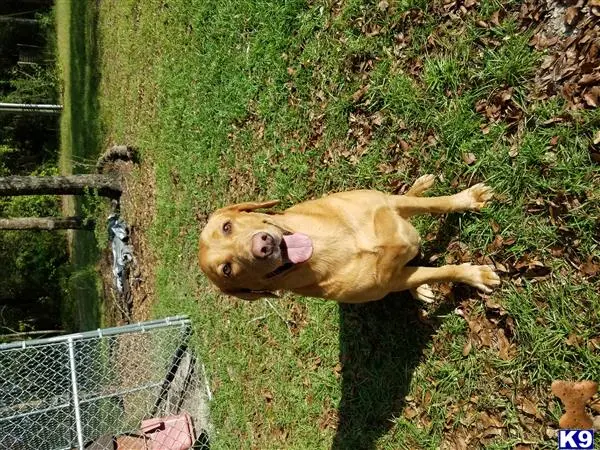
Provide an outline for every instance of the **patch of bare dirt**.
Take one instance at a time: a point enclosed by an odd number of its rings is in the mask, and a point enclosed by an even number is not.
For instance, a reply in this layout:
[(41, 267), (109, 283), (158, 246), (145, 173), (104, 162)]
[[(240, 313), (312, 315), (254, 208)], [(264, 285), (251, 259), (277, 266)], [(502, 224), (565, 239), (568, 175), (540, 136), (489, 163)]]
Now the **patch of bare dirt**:
[(133, 248), (134, 262), (129, 266), (128, 275), (128, 284), (125, 288), (121, 296), (115, 291), (112, 270), (112, 254), (109, 244), (102, 253), (100, 268), (105, 302), (108, 316), (111, 321), (117, 324), (121, 324), (146, 320), (150, 317), (150, 310), (154, 297), (154, 269), (156, 265), (156, 257), (149, 246), (147, 233), (154, 219), (156, 210), (155, 193), (155, 177), (152, 164), (146, 161), (138, 164), (128, 161), (116, 161), (104, 168), (105, 172), (119, 173), (122, 177), (123, 183), (123, 193), (120, 199), (119, 208), (121, 216), (128, 225), (129, 233), (129, 243)]
[(600, 0), (528, 0), (522, 4), (519, 18), (526, 27), (533, 26), (535, 31), (529, 43), (538, 50), (546, 50), (547, 54), (536, 76), (535, 83), (536, 90), (535, 98), (544, 99), (556, 95), (564, 96), (570, 109), (589, 108), (596, 108), (600, 101), (600, 66), (597, 61), (600, 56)]
[(130, 228), (130, 240), (134, 250), (135, 262), (130, 275), (130, 285), (132, 300), (132, 319), (135, 321), (148, 319), (150, 314), (150, 308), (154, 298), (155, 289), (154, 282), (155, 278), (154, 269), (156, 265), (156, 257), (148, 243), (147, 232), (152, 224), (156, 214), (155, 187), (155, 175), (152, 165), (146, 162), (132, 168), (130, 172), (124, 174), (125, 191), (121, 201), (121, 209), (123, 216)]

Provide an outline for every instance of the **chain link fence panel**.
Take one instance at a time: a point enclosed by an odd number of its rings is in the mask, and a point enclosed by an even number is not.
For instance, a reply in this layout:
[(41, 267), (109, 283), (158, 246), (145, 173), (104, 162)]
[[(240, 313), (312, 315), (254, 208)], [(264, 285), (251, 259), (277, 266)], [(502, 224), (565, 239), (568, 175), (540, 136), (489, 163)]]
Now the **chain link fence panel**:
[(210, 395), (203, 366), (188, 347), (192, 332), (190, 320), (185, 315), (171, 318), (76, 334), (0, 345), (0, 449), (23, 450), (68, 450), (75, 449), (109, 450), (209, 448), (208, 435), (209, 430), (208, 403)]

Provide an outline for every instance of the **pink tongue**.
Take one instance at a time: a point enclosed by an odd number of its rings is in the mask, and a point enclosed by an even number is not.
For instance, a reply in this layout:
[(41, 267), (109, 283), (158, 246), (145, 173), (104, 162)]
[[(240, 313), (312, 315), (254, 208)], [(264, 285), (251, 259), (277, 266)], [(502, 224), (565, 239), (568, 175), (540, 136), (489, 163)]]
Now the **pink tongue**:
[(311, 257), (313, 250), (312, 241), (308, 236), (301, 233), (296, 233), (283, 236), (287, 249), (288, 258), (292, 263), (296, 264), (304, 262)]

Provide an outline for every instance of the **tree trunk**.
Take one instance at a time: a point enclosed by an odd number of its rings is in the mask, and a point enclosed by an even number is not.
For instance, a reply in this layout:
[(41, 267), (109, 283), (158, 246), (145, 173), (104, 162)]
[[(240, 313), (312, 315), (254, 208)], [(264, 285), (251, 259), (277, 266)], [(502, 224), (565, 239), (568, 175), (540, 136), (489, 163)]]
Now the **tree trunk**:
[(21, 25), (37, 25), (39, 20), (26, 18), (21, 18), (10, 16), (0, 16), (0, 23), (9, 23)]
[(92, 221), (85, 221), (80, 217), (49, 217), (41, 218), (28, 217), (24, 218), (0, 218), (0, 230), (45, 230), (50, 231), (54, 230), (75, 229), (93, 229), (94, 225)]
[(37, 177), (35, 176), (16, 176), (0, 177), (0, 196), (44, 195), (82, 195), (88, 190), (96, 191), (98, 195), (113, 198), (118, 198), (122, 192), (120, 180), (115, 176), (109, 175), (86, 174), (82, 175), (58, 176)]

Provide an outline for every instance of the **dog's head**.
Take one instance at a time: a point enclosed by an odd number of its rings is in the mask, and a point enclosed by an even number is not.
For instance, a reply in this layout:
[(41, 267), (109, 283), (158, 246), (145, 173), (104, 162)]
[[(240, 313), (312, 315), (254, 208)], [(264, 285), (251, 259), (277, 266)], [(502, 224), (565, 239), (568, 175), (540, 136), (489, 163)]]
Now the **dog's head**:
[(272, 297), (277, 295), (271, 290), (278, 277), (282, 276), (296, 264), (306, 261), (312, 255), (312, 244), (307, 236), (300, 233), (294, 233), (278, 225), (272, 211), (258, 212), (257, 210), (270, 208), (278, 204), (277, 200), (263, 202), (251, 202), (232, 205), (215, 211), (210, 217), (200, 236), (199, 247), (199, 263), (202, 270), (225, 294), (231, 295), (247, 300), (254, 300), (261, 297)]

